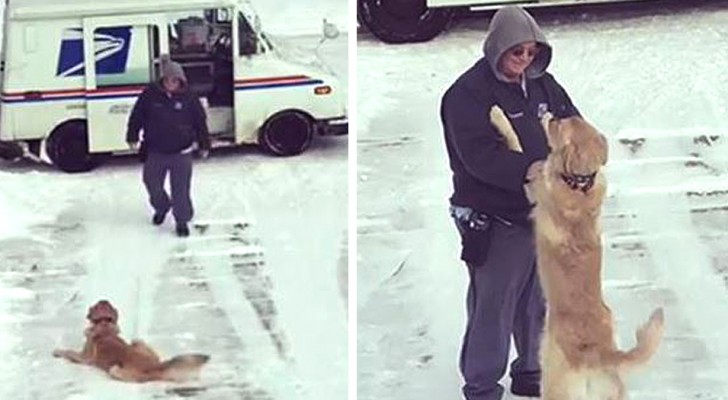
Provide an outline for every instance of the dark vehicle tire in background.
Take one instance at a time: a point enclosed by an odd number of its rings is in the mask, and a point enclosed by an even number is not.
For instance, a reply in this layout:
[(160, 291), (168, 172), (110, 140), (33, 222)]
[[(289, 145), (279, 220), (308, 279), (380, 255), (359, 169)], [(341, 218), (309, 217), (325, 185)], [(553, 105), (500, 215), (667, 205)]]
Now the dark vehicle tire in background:
[(430, 40), (443, 31), (451, 20), (455, 12), (454, 8), (427, 8), (425, 0), (358, 0), (357, 11), (357, 16), (361, 24), (371, 31), (376, 37), (387, 43), (398, 43), (421, 42)]
[(290, 156), (299, 154), (306, 150), (311, 144), (315, 130), (315, 122), (310, 116), (300, 111), (292, 110), (285, 110), (275, 114), (268, 119), (263, 126), (260, 132), (259, 143), (263, 148), (272, 153), (279, 156)]
[(85, 121), (76, 120), (64, 123), (54, 129), (46, 142), (46, 153), (55, 166), (64, 171), (73, 173), (80, 172), (86, 172), (96, 167), (100, 162), (100, 158), (89, 153), (87, 126)]

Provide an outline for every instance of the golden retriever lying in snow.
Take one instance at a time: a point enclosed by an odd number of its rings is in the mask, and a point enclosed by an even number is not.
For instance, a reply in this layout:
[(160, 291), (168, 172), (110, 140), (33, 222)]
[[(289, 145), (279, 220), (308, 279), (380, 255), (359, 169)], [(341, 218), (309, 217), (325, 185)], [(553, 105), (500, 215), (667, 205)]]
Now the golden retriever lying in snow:
[[(661, 307), (654, 311), (646, 324), (636, 331), (636, 347), (628, 351), (618, 350), (614, 340), (614, 328), (611, 312), (604, 302), (601, 287), (601, 273), (602, 251), (599, 218), (606, 187), (604, 178), (600, 170), (607, 160), (607, 141), (597, 130), (580, 117), (555, 120), (549, 116), (542, 120), (551, 152), (547, 159), (531, 169), (526, 189), (528, 197), (535, 205), (532, 215), (534, 221), (539, 275), (547, 305), (546, 321), (541, 350), (542, 400), (622, 400), (627, 397), (622, 374), (631, 368), (646, 363), (657, 350), (663, 333), (664, 317)], [(496, 105), (491, 111), (491, 122), (504, 137), (511, 151), (520, 151), (520, 144), (512, 126)]]
[(135, 340), (128, 344), (119, 336), (119, 329), (117, 324), (118, 316), (117, 310), (107, 301), (101, 300), (89, 309), (87, 316), (90, 324), (84, 331), (86, 342), (81, 352), (70, 350), (55, 350), (52, 354), (56, 357), (61, 357), (75, 363), (87, 364), (106, 371), (113, 378), (125, 381), (137, 382), (158, 381), (175, 381), (180, 382), (195, 378), (199, 373), (200, 368), (208, 361), (209, 356), (200, 354), (188, 354), (177, 356), (163, 362), (157, 354), (144, 342)]

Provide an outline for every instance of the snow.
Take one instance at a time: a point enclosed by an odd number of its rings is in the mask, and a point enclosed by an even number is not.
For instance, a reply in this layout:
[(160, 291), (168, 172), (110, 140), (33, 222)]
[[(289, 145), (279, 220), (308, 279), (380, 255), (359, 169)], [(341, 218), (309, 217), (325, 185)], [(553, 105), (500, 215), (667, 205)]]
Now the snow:
[(348, 30), (348, 0), (308, 0), (303, 2), (284, 0), (252, 0), (251, 3), (260, 17), (263, 24), (264, 30), (277, 34), (315, 34), (322, 35), (324, 19), (337, 25), (338, 29), (343, 32)]
[[(304, 2), (294, 2), (286, 0), (249, 0), (251, 4), (261, 19), (262, 26), (264, 31), (279, 35), (308, 35), (315, 34), (321, 36), (323, 31), (323, 19), (335, 24), (342, 33), (348, 30), (348, 2), (344, 0), (308, 0)], [(40, 4), (55, 4), (55, 1), (38, 0)], [(0, 5), (0, 15), (4, 15), (5, 2)], [(81, 5), (87, 5), (91, 0), (78, 0)]]
[[(253, 147), (217, 150), (210, 159), (195, 163), (193, 191), (197, 223), (210, 222), (210, 229), (184, 240), (176, 238), (171, 216), (161, 228), (150, 225), (151, 214), (141, 182), (141, 167), (135, 157), (116, 157), (88, 174), (66, 174), (46, 166), (0, 161), (0, 359), (0, 399), (139, 399), (178, 398), (193, 394), (200, 399), (342, 399), (347, 394), (347, 353), (346, 276), (347, 194), (347, 137), (318, 137), (307, 152), (294, 158), (271, 157)], [(164, 357), (189, 352), (211, 354), (211, 360), (202, 370), (200, 380), (184, 384), (157, 383), (127, 384), (113, 381), (99, 371), (50, 357), (54, 347), (81, 349), (87, 307), (104, 297), (119, 309), (121, 334), (125, 339), (142, 338)], [(345, 33), (315, 50), (341, 79), (345, 91), (347, 83), (347, 39)], [(286, 36), (282, 40), (312, 50), (319, 44), (320, 34)], [(303, 14), (311, 16), (325, 13), (332, 0), (307, 8)]]
[[(625, 5), (600, 15), (550, 12), (537, 15), (555, 50), (550, 70), (565, 87), (582, 113), (610, 138), (610, 160), (606, 170), (609, 189), (603, 212), (605, 298), (615, 315), (620, 345), (626, 349), (634, 344), (634, 331), (655, 307), (664, 306), (667, 326), (664, 341), (649, 367), (627, 379), (631, 400), (684, 399), (728, 400), (728, 347), (722, 338), (728, 313), (728, 235), (724, 229), (728, 220), (728, 138), (726, 134), (728, 79), (721, 69), (728, 52), (723, 42), (728, 35), (728, 6), (714, 5), (635, 11)], [(387, 46), (366, 35), (359, 35), (357, 67), (358, 167), (358, 396), (359, 400), (459, 398), (461, 382), (457, 367), (461, 338), (465, 328), (464, 305), (467, 274), (459, 258), (459, 237), (447, 214), (447, 200), (451, 192), (450, 175), (439, 118), (439, 98), (452, 81), (479, 57), (487, 19), (475, 18), (460, 21), (457, 26), (429, 43)]]

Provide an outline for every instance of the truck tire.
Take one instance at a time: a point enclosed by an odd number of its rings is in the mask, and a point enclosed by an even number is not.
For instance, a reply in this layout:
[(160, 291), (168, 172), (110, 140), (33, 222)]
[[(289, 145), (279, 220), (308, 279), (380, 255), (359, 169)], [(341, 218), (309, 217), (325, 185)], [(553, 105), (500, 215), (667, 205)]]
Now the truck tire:
[(366, 27), (378, 38), (387, 43), (421, 42), (430, 40), (443, 31), (454, 15), (454, 8), (427, 8), (425, 0), (358, 0), (357, 13), (360, 23)]
[(100, 159), (89, 153), (88, 148), (88, 141), (87, 126), (85, 121), (71, 121), (63, 124), (57, 127), (51, 134), (46, 142), (46, 153), (55, 166), (64, 171), (72, 173), (89, 171), (98, 165)]
[(276, 113), (266, 121), (261, 130), (259, 136), (259, 144), (265, 149), (273, 154), (280, 156), (290, 156), (300, 154), (309, 147), (312, 141), (315, 128), (314, 120), (308, 115), (302, 112), (293, 110), (287, 110)]

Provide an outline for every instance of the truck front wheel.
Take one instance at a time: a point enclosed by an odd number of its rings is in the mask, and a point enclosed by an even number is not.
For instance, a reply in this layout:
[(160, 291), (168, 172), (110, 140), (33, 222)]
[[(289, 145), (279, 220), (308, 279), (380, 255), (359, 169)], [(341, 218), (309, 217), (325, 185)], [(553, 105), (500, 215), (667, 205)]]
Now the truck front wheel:
[(268, 119), (261, 129), (259, 140), (260, 145), (273, 154), (281, 156), (288, 156), (300, 154), (309, 147), (312, 141), (315, 129), (314, 120), (308, 115), (300, 111), (288, 110), (275, 114)]
[(46, 152), (51, 161), (60, 169), (66, 172), (83, 172), (91, 170), (98, 165), (98, 158), (89, 153), (88, 148), (88, 141), (87, 126), (85, 122), (81, 121), (73, 121), (62, 124), (53, 131), (46, 142)]
[(428, 8), (425, 0), (358, 0), (358, 17), (361, 23), (371, 31), (376, 37), (385, 42), (390, 43), (420, 42), (430, 40), (443, 31), (454, 15), (454, 10), (450, 8)]

